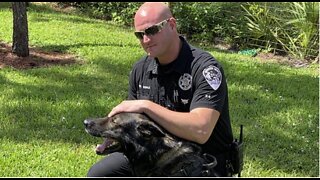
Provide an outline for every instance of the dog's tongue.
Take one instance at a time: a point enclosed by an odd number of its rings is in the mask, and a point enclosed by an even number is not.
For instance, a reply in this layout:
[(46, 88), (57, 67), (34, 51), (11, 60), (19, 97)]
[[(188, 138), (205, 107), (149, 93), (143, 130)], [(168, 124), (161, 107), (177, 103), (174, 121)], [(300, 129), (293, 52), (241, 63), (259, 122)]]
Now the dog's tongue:
[(108, 139), (104, 139), (106, 140), (102, 143), (104, 144), (98, 144), (96, 147), (96, 152), (98, 152), (103, 153), (107, 146), (111, 144), (113, 142), (108, 140)]

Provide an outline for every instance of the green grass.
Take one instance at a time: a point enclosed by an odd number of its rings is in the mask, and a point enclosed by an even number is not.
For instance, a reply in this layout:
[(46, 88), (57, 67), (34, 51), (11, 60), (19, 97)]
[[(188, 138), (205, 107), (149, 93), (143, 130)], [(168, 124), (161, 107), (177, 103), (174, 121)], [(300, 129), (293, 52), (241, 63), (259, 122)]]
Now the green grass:
[[(5, 177), (85, 177), (90, 166), (102, 157), (94, 154), (93, 148), (102, 140), (87, 135), (83, 128), (83, 120), (89, 117), (103, 116), (109, 112), (113, 106), (125, 99), (127, 91), (129, 71), (133, 63), (144, 54), (137, 41), (132, 34), (133, 30), (124, 28), (111, 23), (72, 14), (56, 12), (45, 6), (32, 5), (28, 12), (29, 24), (29, 37), (30, 45), (40, 47), (44, 49), (71, 53), (82, 59), (86, 63), (25, 70), (18, 70), (6, 68), (0, 70), (0, 130), (0, 176)], [(230, 110), (234, 134), (238, 137), (240, 124), (244, 124), (244, 137), (246, 145), (244, 169), (242, 173), (242, 177), (319, 177), (319, 78), (317, 65), (305, 68), (292, 68), (274, 63), (262, 63), (258, 60), (235, 54), (228, 54), (210, 49), (211, 53), (221, 62), (225, 69), (229, 88)], [(11, 43), (12, 27), (12, 12), (0, 2), (0, 40)]]

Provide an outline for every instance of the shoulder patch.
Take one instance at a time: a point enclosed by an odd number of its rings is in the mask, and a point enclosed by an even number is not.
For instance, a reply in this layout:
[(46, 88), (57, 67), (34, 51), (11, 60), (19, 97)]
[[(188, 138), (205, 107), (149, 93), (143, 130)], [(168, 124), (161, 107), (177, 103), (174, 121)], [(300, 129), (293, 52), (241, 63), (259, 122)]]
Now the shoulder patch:
[(204, 77), (209, 85), (215, 90), (217, 90), (219, 87), (222, 81), (222, 75), (218, 67), (211, 65), (209, 66), (203, 70), (203, 73), (202, 71)]

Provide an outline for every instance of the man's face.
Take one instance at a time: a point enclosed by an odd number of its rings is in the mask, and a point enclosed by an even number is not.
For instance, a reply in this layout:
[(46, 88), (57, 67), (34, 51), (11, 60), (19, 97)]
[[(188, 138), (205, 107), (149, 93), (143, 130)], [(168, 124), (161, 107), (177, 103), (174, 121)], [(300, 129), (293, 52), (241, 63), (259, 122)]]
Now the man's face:
[(135, 27), (136, 31), (135, 34), (136, 36), (139, 40), (141, 45), (150, 57), (158, 57), (162, 55), (165, 51), (166, 48), (170, 42), (169, 38), (170, 36), (168, 30), (169, 23), (170, 19), (165, 19), (160, 21), (158, 20), (148, 20), (147, 22), (146, 18), (139, 18), (135, 19)]

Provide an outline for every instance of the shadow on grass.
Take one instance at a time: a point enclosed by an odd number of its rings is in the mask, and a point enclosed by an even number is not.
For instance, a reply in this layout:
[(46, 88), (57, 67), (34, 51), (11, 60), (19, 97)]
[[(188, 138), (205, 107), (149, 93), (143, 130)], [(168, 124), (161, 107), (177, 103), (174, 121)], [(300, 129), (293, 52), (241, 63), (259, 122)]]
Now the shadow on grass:
[[(60, 141), (74, 142), (78, 143), (84, 139), (92, 139), (84, 131), (82, 122), (85, 118), (106, 115), (109, 110), (121, 99), (126, 99), (127, 86), (126, 81), (128, 78), (129, 70), (128, 66), (109, 64), (107, 60), (102, 61), (108, 63), (101, 69), (97, 69), (97, 71), (103, 71), (111, 75), (110, 77), (91, 74), (86, 74), (85, 72), (69, 73), (66, 71), (73, 71), (72, 67), (62, 67), (66, 70), (55, 70), (55, 68), (41, 69), (41, 68), (25, 71), (21, 71), (21, 75), (44, 80), (49, 83), (41, 83), (25, 84), (17, 83), (0, 75), (1, 86), (10, 91), (9, 93), (5, 91), (7, 98), (16, 103), (4, 103), (1, 109), (7, 124), (13, 124), (7, 126), (0, 131), (0, 136), (15, 141), (25, 142), (31, 139), (44, 139)], [(87, 66), (81, 66), (79, 69), (83, 68), (83, 72)], [(23, 136), (21, 136), (21, 132), (25, 132)]]
[[(39, 13), (38, 15), (33, 17), (30, 19), (29, 20), (41, 22), (46, 22), (52, 20), (58, 20), (76, 23), (85, 24), (94, 24), (95, 22), (96, 21), (86, 19), (82, 17), (76, 16), (71, 16), (75, 14), (72, 12), (68, 12), (66, 11), (64, 12), (60, 10), (52, 8), (48, 3), (40, 3), (34, 4), (36, 3), (30, 3), (28, 9), (33, 12)], [(50, 14), (50, 19), (47, 15)]]
[[(99, 20), (91, 17), (90, 16), (80, 12), (81, 11), (77, 10), (74, 12), (66, 12), (56, 9), (54, 9), (47, 4), (38, 4), (30, 3), (30, 5), (28, 8), (30, 11), (40, 13), (36, 16), (29, 17), (30, 22), (31, 21), (40, 22), (46, 22), (54, 20), (74, 23), (81, 24), (94, 24), (98, 22), (96, 21), (103, 21), (110, 26), (121, 29), (128, 29), (132, 28), (129, 26), (119, 25), (114, 23), (110, 23), (110, 21)], [(49, 15), (50, 13), (50, 18), (46, 15)]]
[[(71, 14), (67, 16), (66, 15), (64, 16), (60, 15), (63, 13), (56, 11), (54, 11), (50, 12), (47, 11), (43, 12), (39, 12), (40, 14), (36, 16), (32, 16), (28, 19), (32, 22), (47, 22), (55, 20), (58, 21), (70, 22), (80, 24), (94, 24), (97, 23), (93, 20), (86, 19), (82, 17), (76, 16), (72, 16)], [(49, 15), (51, 16), (46, 16)], [(36, 10), (35, 12), (37, 12)]]
[(117, 43), (77, 43), (69, 45), (52, 45), (38, 46), (41, 48), (45, 50), (52, 51), (56, 52), (67, 53), (69, 49), (74, 48), (80, 49), (81, 48), (85, 46), (96, 47), (110, 46), (115, 47), (136, 47), (134, 48), (138, 47), (136, 44), (125, 42), (125, 44), (121, 44), (121, 42)]
[(0, 2), (0, 9), (11, 9), (12, 7), (11, 6), (11, 2)]

